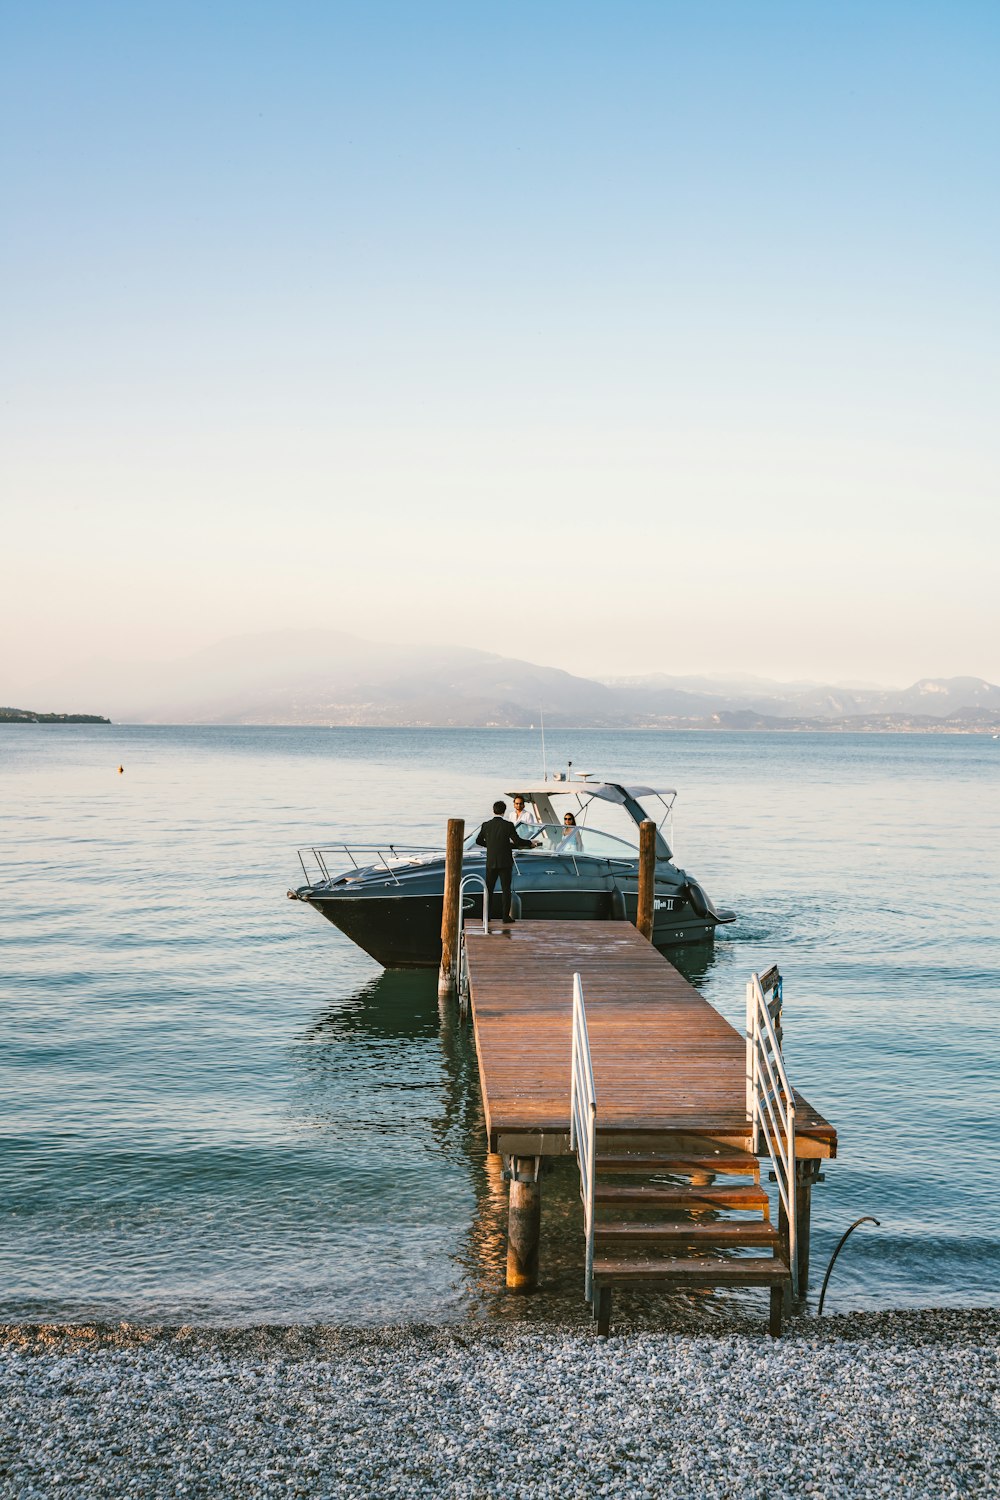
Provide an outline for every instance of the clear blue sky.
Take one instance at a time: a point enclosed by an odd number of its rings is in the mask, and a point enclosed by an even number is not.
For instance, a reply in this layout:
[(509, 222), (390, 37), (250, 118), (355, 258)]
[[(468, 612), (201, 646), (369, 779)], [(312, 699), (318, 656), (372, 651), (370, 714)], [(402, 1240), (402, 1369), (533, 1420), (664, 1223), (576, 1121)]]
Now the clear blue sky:
[(386, 639), (454, 640), (589, 672), (727, 671), (900, 682), (924, 673), (1000, 676), (998, 472), (998, 163), (1000, 6), (982, 3), (371, 3), (109, 4), (8, 0), (2, 11), (2, 388), (5, 587), (0, 592), (0, 702), (76, 655), (169, 656), (242, 631), (319, 624)]

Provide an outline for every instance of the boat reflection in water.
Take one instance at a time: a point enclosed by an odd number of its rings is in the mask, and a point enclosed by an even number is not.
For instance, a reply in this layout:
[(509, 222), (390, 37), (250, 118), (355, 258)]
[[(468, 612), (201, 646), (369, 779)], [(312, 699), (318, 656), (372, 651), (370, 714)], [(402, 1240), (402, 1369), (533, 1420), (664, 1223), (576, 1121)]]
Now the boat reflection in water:
[[(652, 939), (658, 947), (671, 947), (710, 940), (717, 926), (734, 921), (734, 913), (717, 908), (697, 880), (675, 864), (666, 833), (676, 798), (675, 790), (599, 782), (577, 775), (515, 788), (506, 795), (523, 797), (529, 811), (516, 829), (535, 846), (515, 852), (514, 915), (525, 920), (636, 920), (638, 889), (638, 828), (648, 818), (657, 823)], [(442, 850), (384, 846), (313, 848), (298, 851), (306, 883), (287, 895), (309, 904), (385, 967), (436, 967), (440, 961), (440, 931), (445, 865)], [(482, 876), (486, 855), (473, 832), (465, 842), (463, 872)], [(596, 826), (596, 818), (615, 815), (618, 832)], [(478, 899), (467, 893), (465, 911), (481, 910)], [(570, 830), (562, 824), (565, 811), (572, 811), (577, 823)], [(490, 915), (501, 915), (498, 903)]]

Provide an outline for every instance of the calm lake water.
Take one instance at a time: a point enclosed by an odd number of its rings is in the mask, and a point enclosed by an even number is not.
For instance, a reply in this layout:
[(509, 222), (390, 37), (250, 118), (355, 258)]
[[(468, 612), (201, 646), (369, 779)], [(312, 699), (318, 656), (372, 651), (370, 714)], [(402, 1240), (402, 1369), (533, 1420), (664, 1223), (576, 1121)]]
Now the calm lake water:
[[(504, 1192), (487, 1174), (474, 1052), (452, 1009), (439, 1016), (434, 973), (385, 973), (310, 909), (284, 897), (301, 880), (296, 847), (343, 838), (439, 842), (449, 814), (479, 820), (512, 780), (539, 776), (538, 736), (523, 732), (9, 726), (0, 728), (3, 1074), (0, 1126), (0, 1319), (157, 1319), (209, 1323), (582, 1318), (582, 1225), (572, 1167), (560, 1165), (545, 1182), (541, 1293), (525, 1300), (503, 1294)], [(1000, 1285), (1000, 1239), (995, 1190), (1000, 1088), (1000, 744), (987, 737), (576, 733), (549, 736), (549, 758), (622, 779), (678, 786), (677, 859), (740, 918), (708, 951), (691, 950), (681, 964), (710, 1000), (739, 1026), (747, 974), (777, 960), (786, 979), (786, 1057), (793, 1082), (840, 1130), (841, 1154), (814, 1195), (813, 1263), (816, 1286), (839, 1234), (862, 1213), (882, 1220), (857, 1232), (836, 1266), (829, 1309), (995, 1303)], [(727, 1299), (705, 1297), (699, 1315), (711, 1321)], [(670, 1315), (635, 1302), (637, 1319)]]

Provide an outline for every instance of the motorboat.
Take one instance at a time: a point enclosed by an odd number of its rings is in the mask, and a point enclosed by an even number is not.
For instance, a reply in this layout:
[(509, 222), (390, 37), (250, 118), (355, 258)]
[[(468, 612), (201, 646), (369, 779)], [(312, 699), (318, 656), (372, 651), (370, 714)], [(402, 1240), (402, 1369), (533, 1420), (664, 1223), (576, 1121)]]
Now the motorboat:
[[(570, 771), (533, 785), (517, 784), (506, 797), (522, 796), (526, 809), (516, 828), (534, 847), (515, 850), (513, 914), (516, 920), (574, 919), (635, 921), (637, 912), (639, 824), (649, 819), (656, 824), (653, 942), (663, 948), (709, 940), (718, 926), (735, 921), (733, 912), (717, 908), (698, 882), (675, 864), (666, 830), (671, 830), (676, 791), (602, 781)], [(445, 861), (443, 849), (385, 844), (378, 846), (329, 846), (298, 850), (306, 883), (287, 894), (310, 905), (385, 968), (431, 967), (439, 964)], [(466, 916), (483, 911), (485, 850), (477, 845), (478, 826), (464, 841), (462, 907)], [(610, 813), (619, 826), (614, 834), (597, 825)], [(497, 890), (489, 918), (500, 918), (500, 894)], [(573, 811), (575, 827), (564, 826), (565, 811)]]

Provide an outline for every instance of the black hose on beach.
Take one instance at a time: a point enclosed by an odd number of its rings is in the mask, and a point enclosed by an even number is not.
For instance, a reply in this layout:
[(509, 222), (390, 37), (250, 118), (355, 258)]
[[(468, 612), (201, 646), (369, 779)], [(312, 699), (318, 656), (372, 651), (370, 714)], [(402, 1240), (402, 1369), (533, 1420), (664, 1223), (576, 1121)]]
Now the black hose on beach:
[(860, 1225), (866, 1222), (871, 1222), (880, 1228), (880, 1222), (872, 1216), (863, 1216), (854, 1222), (847, 1230), (841, 1238), (836, 1247), (827, 1268), (823, 1282), (817, 1312), (817, 1317), (822, 1315), (825, 1296), (832, 1269), (842, 1248), (853, 1231)]

